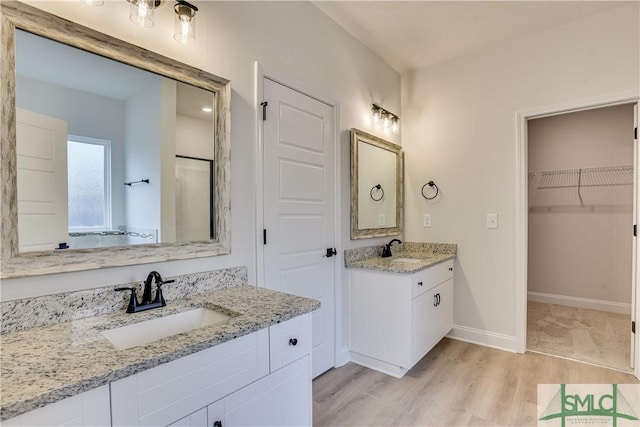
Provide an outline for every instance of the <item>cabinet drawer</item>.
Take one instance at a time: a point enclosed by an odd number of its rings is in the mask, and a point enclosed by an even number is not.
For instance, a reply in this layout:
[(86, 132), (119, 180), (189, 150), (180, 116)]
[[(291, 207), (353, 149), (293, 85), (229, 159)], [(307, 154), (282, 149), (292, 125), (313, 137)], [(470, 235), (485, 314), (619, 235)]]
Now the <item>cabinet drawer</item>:
[(310, 314), (306, 314), (289, 320), (273, 326), (269, 327), (270, 347), (270, 372), (273, 372), (290, 363), (310, 353), (311, 351), (311, 341)]
[(443, 282), (453, 277), (453, 260), (448, 260), (441, 263), (416, 273), (411, 276), (412, 298), (416, 297), (433, 288)]

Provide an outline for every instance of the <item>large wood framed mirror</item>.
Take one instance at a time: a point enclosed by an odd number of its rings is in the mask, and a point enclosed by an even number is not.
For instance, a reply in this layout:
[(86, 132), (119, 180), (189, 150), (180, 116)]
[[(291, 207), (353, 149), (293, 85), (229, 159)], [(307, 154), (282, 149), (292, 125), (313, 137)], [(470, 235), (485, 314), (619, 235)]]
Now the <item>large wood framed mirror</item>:
[(385, 140), (357, 129), (351, 129), (351, 239), (359, 239), (399, 235), (402, 231), (403, 215), (403, 153), (401, 147)]
[(20, 2), (3, 1), (0, 6), (2, 32), (0, 86), (2, 127), (0, 137), (0, 233), (1, 279), (230, 254), (230, 81), (71, 22)]

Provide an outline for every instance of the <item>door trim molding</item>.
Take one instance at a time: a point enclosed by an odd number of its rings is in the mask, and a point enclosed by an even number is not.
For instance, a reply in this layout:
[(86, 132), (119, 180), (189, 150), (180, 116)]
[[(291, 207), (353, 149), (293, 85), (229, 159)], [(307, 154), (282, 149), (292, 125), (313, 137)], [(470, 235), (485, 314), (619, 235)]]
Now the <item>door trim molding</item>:
[[(516, 351), (523, 354), (526, 350), (527, 316), (527, 300), (528, 286), (527, 282), (528, 230), (528, 190), (527, 181), (528, 166), (527, 120), (567, 113), (636, 102), (640, 102), (640, 90), (631, 90), (553, 105), (542, 106), (526, 110), (516, 111), (516, 136), (517, 140), (516, 153), (516, 183), (517, 187), (516, 206)], [(634, 375), (639, 378), (640, 372), (638, 364), (638, 347), (640, 343), (640, 334), (636, 334), (636, 347)], [(636, 293), (636, 307), (639, 302), (638, 293)], [(640, 324), (638, 316), (636, 312), (636, 324)], [(636, 277), (636, 288), (638, 281)], [(633, 173), (638, 174), (637, 170)]]
[(322, 92), (278, 71), (262, 65), (259, 61), (254, 61), (254, 100), (253, 104), (255, 121), (255, 130), (256, 136), (254, 193), (256, 202), (255, 207), (255, 236), (254, 243), (256, 259), (255, 283), (259, 287), (265, 287), (264, 278), (264, 246), (262, 241), (264, 225), (264, 192), (261, 184), (263, 179), (264, 139), (262, 121), (262, 110), (259, 106), (263, 99), (264, 89), (263, 80), (266, 78), (312, 98), (333, 108), (334, 120), (334, 132), (333, 136), (334, 146), (334, 244), (338, 252), (335, 258), (334, 279), (334, 367), (339, 359), (338, 350), (341, 346), (337, 344), (345, 338), (341, 336), (339, 325), (347, 320), (343, 319), (342, 308), (345, 302), (341, 299), (342, 279), (343, 252), (339, 247), (341, 240), (342, 231), (340, 190), (342, 186), (340, 168), (341, 161), (340, 138), (340, 103)]

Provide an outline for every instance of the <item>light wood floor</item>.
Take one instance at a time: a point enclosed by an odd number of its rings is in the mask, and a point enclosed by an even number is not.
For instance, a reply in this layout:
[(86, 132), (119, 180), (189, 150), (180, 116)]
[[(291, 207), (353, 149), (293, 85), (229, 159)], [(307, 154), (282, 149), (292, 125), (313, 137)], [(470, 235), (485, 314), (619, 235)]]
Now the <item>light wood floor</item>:
[(516, 354), (445, 338), (400, 380), (351, 363), (339, 368), (330, 370), (313, 381), (313, 426), (486, 426), (536, 426), (537, 384), (580, 383), (639, 383), (632, 375), (586, 364), (534, 353)]

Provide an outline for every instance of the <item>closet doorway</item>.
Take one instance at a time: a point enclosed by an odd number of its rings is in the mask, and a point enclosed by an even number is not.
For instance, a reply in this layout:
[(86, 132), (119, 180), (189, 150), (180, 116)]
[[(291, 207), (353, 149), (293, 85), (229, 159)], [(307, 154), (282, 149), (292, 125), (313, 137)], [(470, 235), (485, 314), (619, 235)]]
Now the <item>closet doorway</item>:
[(633, 226), (635, 217), (634, 180), (634, 130), (635, 102), (537, 118), (527, 120), (528, 186), (527, 350), (559, 356), (632, 372), (632, 342), (630, 330), (633, 300), (634, 250)]

